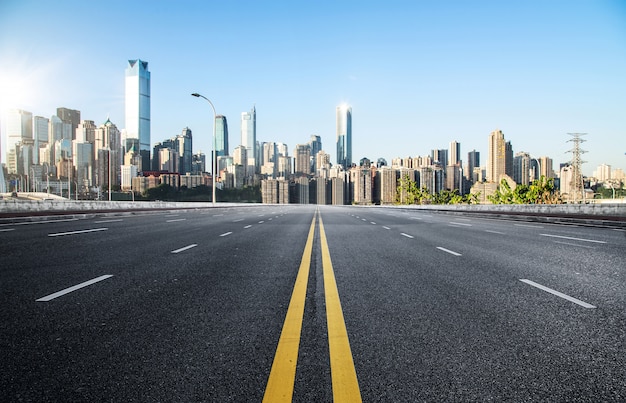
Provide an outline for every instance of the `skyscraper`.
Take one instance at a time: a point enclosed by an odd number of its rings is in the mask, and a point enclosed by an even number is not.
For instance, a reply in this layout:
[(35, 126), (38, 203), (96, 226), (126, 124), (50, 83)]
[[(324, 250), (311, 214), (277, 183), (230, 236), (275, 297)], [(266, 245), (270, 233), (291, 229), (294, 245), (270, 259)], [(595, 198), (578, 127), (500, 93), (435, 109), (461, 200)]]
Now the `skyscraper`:
[(461, 147), (460, 143), (456, 141), (455, 141), (450, 142), (449, 158), (447, 166), (448, 165), (456, 165), (461, 163)]
[(228, 126), (226, 117), (222, 115), (218, 115), (216, 118), (216, 156), (228, 156), (229, 154), (228, 129)]
[(342, 165), (346, 170), (349, 169), (352, 164), (352, 110), (350, 106), (344, 104), (336, 107), (336, 122), (337, 164)]
[(150, 73), (148, 70), (148, 62), (137, 59), (138, 60), (129, 60), (125, 73), (125, 127), (127, 139), (139, 139), (139, 152), (141, 156), (142, 163), (142, 167), (150, 167), (150, 145), (151, 141), (150, 130)]
[(468, 153), (468, 168), (465, 176), (471, 183), (475, 182), (477, 178), (474, 177), (474, 169), (476, 168), (480, 168), (480, 154), (478, 151), (474, 150)]
[(192, 173), (192, 161), (193, 157), (192, 148), (192, 131), (186, 126), (182, 131), (182, 133), (175, 138), (177, 147), (175, 149), (178, 151), (180, 159), (179, 169), (179, 173), (183, 174)]
[(495, 130), (490, 133), (489, 138), (487, 167), (486, 178), (488, 182), (497, 182), (500, 180), (500, 176), (505, 174), (506, 160), (506, 144), (502, 130)]
[(254, 105), (250, 112), (242, 112), (241, 117), (241, 145), (246, 148), (247, 162), (247, 175), (252, 176), (256, 171), (256, 162), (255, 158), (256, 154), (256, 109)]
[(81, 120), (80, 111), (76, 110), (69, 109), (64, 107), (58, 107), (56, 114), (63, 122), (71, 125), (71, 140), (75, 139), (75, 132)]

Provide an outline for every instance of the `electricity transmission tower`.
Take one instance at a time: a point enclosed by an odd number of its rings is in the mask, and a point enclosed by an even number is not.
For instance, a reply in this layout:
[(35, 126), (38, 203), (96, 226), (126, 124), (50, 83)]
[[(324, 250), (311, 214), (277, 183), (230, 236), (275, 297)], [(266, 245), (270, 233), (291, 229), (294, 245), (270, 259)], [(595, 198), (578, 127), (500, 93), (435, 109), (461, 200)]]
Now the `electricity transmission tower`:
[(573, 150), (567, 151), (572, 153), (572, 159), (570, 163), (572, 167), (572, 174), (570, 186), (570, 198), (574, 203), (578, 201), (579, 197), (584, 201), (584, 187), (582, 171), (582, 164), (587, 161), (581, 160), (581, 154), (586, 153), (586, 151), (580, 148), (580, 144), (587, 141), (581, 138), (588, 133), (567, 133), (573, 138), (567, 141), (570, 142), (574, 142)]

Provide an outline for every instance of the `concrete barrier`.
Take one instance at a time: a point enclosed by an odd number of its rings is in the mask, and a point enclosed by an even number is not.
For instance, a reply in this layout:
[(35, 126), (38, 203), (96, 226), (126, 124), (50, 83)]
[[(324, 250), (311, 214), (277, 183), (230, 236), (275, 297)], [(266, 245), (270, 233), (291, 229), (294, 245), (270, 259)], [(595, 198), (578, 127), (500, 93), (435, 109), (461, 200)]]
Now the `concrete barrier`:
[[(614, 226), (626, 228), (626, 204), (621, 203), (613, 204), (571, 204), (549, 205), (422, 205), (400, 206), (383, 206), (384, 208), (410, 210), (426, 210), (452, 214), (471, 214), (489, 217), (503, 217), (514, 219), (547, 222), (571, 222), (597, 224), (610, 223)], [(50, 216), (68, 214), (111, 213), (190, 209), (198, 209), (213, 208), (213, 204), (209, 202), (171, 202), (95, 201), (73, 201), (65, 199), (43, 200), (18, 200), (9, 198), (0, 201), (0, 217)], [(261, 204), (231, 203), (216, 203), (217, 208), (240, 206), (257, 206)]]

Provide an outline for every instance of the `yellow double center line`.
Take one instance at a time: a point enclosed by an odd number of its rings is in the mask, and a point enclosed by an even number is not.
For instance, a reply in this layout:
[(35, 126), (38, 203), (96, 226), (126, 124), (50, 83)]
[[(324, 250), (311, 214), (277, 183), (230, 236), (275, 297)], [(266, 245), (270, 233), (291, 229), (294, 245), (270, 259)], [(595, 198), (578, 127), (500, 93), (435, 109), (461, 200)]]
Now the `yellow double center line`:
[(330, 361), (333, 396), (335, 402), (361, 402), (361, 396), (340, 301), (333, 269), (321, 215), (317, 212), (312, 221), (297, 277), (270, 374), (264, 396), (263, 402), (288, 402), (292, 401), (306, 295), (315, 229), (316, 217), (319, 217), (320, 241), (321, 247), (327, 320)]

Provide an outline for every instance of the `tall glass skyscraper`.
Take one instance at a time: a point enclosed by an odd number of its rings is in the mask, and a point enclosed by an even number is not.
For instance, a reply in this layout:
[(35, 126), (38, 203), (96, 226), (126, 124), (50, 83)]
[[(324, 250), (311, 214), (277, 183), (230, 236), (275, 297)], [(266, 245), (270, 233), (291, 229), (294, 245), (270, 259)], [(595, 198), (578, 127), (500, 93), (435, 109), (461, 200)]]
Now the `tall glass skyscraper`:
[(256, 170), (256, 118), (256, 110), (255, 105), (250, 112), (242, 112), (241, 117), (241, 144), (246, 148), (247, 160), (247, 175), (255, 174)]
[(336, 112), (336, 122), (337, 144), (337, 163), (343, 166), (345, 170), (349, 169), (352, 164), (352, 110), (350, 106), (344, 104), (337, 107)]
[(228, 156), (229, 154), (228, 132), (228, 128), (227, 121), (226, 117), (222, 115), (217, 115), (216, 120), (216, 156)]
[(129, 60), (125, 73), (125, 119), (126, 139), (139, 139), (139, 152), (141, 156), (142, 166), (139, 170), (146, 170), (150, 165), (150, 73), (148, 70), (148, 62), (137, 59), (138, 60)]

